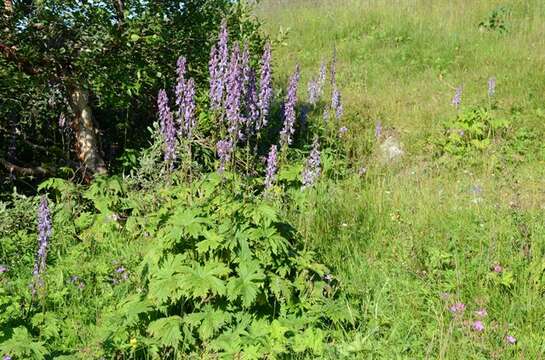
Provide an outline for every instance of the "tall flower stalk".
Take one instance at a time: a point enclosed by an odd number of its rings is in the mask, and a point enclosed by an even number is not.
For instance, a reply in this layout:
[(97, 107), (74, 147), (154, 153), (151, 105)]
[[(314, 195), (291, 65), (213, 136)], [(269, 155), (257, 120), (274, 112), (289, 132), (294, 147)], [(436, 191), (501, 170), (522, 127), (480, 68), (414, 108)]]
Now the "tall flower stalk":
[(161, 89), (158, 96), (158, 104), (160, 123), (160, 127), (161, 133), (163, 137), (165, 145), (164, 154), (164, 160), (169, 166), (172, 171), (176, 157), (176, 129), (174, 123), (173, 116), (169, 106), (169, 102), (168, 97), (165, 90)]
[(265, 182), (265, 190), (270, 190), (270, 189), (274, 183), (276, 177), (277, 167), (277, 145), (272, 145), (269, 153), (267, 159), (267, 164)]
[(47, 250), (50, 237), (52, 233), (52, 227), (51, 216), (47, 201), (47, 197), (44, 194), (41, 198), (37, 213), (38, 227), (38, 249), (33, 270), (33, 276), (32, 293), (35, 294), (38, 289), (43, 288), (44, 283), (42, 276), (46, 267)]
[(209, 64), (210, 82), (210, 94), (211, 110), (219, 110), (221, 107), (223, 102), (227, 76), (229, 56), (228, 43), (228, 33), (226, 20), (223, 20), (221, 25), (217, 44), (212, 47), (211, 51)]
[(319, 140), (316, 136), (313, 142), (312, 149), (307, 160), (301, 176), (302, 176), (302, 180), (303, 188), (309, 187), (315, 184), (320, 175), (321, 171), (320, 149), (319, 146)]
[(460, 86), (456, 88), (455, 94), (452, 100), (452, 105), (457, 109), (459, 109), (460, 106), (462, 101), (462, 86)]
[(258, 106), (260, 115), (259, 120), (256, 125), (256, 130), (259, 131), (263, 127), (267, 126), (268, 120), (268, 116), (273, 94), (272, 85), (271, 56), (271, 46), (269, 42), (265, 46), (261, 61), (261, 70), (259, 88)]
[(226, 88), (227, 88), (227, 93), (225, 107), (226, 114), (228, 125), (228, 132), (233, 142), (236, 142), (240, 138), (241, 108), (241, 101), (243, 81), (241, 64), (240, 51), (238, 44), (235, 44), (232, 50), (229, 66)]
[(283, 127), (280, 133), (280, 141), (281, 149), (291, 145), (292, 141), (292, 137), (295, 131), (296, 112), (295, 108), (297, 101), (297, 92), (300, 75), (300, 70), (299, 65), (297, 65), (295, 71), (290, 78), (286, 97), (284, 103), (284, 122)]

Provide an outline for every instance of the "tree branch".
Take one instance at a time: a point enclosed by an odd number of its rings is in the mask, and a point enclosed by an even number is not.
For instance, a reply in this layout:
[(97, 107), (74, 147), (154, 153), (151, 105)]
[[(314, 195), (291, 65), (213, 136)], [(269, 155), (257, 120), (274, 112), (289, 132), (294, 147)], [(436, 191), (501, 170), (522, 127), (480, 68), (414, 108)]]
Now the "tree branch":
[(118, 22), (118, 27), (122, 27), (125, 19), (124, 12), (124, 0), (112, 0), (113, 2), (113, 6), (114, 6)]
[(4, 166), (10, 173), (14, 173), (23, 176), (36, 176), (43, 177), (51, 174), (52, 172), (45, 168), (40, 166), (36, 167), (22, 167), (14, 164), (0, 157), (0, 164)]

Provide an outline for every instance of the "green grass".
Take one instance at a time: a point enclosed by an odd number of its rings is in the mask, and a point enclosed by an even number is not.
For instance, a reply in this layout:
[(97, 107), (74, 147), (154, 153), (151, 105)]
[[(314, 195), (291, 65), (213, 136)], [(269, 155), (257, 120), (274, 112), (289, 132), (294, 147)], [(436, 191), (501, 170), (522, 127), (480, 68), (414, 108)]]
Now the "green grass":
[[(448, 1), (270, 1), (262, 1), (257, 11), (273, 40), (281, 30), (290, 29), (284, 45), (277, 45), (275, 54), (277, 78), (286, 78), (298, 62), (302, 67), (301, 96), (306, 97), (306, 81), (317, 73), (321, 60), (329, 61), (334, 45), (337, 50), (337, 72), (346, 112), (343, 121), (348, 129), (353, 164), (365, 164), (369, 170), (364, 179), (352, 178), (324, 186), (297, 221), (309, 246), (318, 250), (325, 262), (334, 266), (341, 281), (352, 293), (352, 308), (364, 316), (357, 331), (346, 331), (346, 339), (353, 342), (350, 357), (367, 358), (536, 359), (545, 357), (545, 259), (545, 153), (543, 142), (545, 131), (545, 54), (542, 50), (545, 37), (545, 5), (538, 1)], [(446, 120), (457, 117), (450, 101), (458, 84), (464, 85), (463, 107), (487, 104), (487, 78), (497, 77), (497, 116), (509, 119), (511, 125), (505, 136), (493, 139), (493, 145), (482, 151), (474, 151), (463, 159), (435, 156), (433, 140), (442, 136)], [(377, 161), (376, 150), (368, 151), (368, 145), (375, 123), (380, 117), (388, 133), (397, 134), (406, 149), (406, 156), (396, 166), (384, 166)], [(479, 30), (478, 24), (500, 5), (507, 5), (506, 33)], [(476, 318), (474, 311), (486, 307), (485, 330), (479, 334), (470, 328)], [(465, 302), (466, 310), (462, 318), (452, 316), (447, 307), (457, 301)], [(516, 345), (506, 344), (505, 334), (513, 334), (518, 340)], [(491, 269), (496, 262), (502, 265), (504, 271), (497, 275)], [(520, 139), (522, 130), (533, 135), (527, 142)], [(482, 189), (479, 194), (471, 191), (476, 187)]]

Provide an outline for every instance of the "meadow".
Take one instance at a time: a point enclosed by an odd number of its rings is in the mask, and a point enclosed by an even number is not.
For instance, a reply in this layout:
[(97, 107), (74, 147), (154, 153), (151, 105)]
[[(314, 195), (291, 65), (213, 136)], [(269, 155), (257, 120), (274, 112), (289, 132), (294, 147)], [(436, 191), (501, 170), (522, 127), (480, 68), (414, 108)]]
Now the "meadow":
[(158, 93), (156, 122), (147, 129), (149, 141), (143, 149), (128, 150), (116, 162), (116, 172), (98, 176), (88, 183), (53, 177), (38, 185), (34, 196), (13, 191), (0, 205), (0, 353), (5, 360), (39, 359), (540, 359), (545, 357), (545, 45), (545, 5), (538, 1), (452, 1), (262, 0), (251, 11), (259, 19), (263, 41), (249, 39), (249, 49), (231, 37), (237, 29), (228, 21), (216, 30), (209, 68), (210, 88), (199, 88), (186, 72), (185, 57), (171, 66), (176, 78)]

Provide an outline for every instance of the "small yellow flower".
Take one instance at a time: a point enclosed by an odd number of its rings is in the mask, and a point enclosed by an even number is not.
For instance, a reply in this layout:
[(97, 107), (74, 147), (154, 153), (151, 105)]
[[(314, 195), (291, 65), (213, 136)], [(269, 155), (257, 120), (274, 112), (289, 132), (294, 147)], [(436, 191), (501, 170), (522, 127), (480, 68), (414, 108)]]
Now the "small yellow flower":
[(136, 348), (138, 342), (136, 338), (132, 337), (134, 338), (131, 338), (130, 342), (130, 346), (134, 349)]

